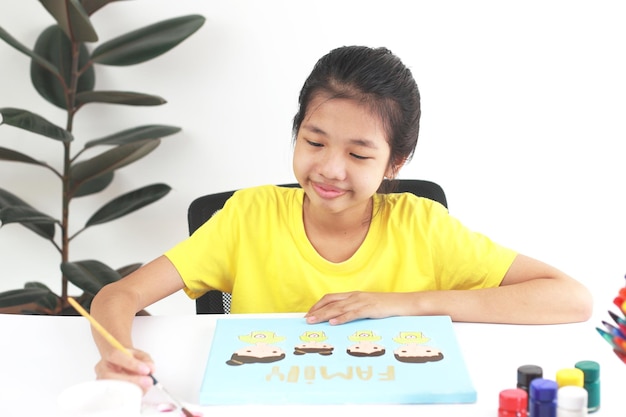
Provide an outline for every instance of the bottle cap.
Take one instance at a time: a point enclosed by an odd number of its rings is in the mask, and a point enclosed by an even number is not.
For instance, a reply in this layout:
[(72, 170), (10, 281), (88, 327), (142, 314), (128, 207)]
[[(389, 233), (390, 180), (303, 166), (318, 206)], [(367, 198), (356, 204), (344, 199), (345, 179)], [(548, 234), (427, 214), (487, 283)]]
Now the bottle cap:
[(541, 367), (534, 365), (524, 365), (517, 368), (517, 387), (520, 388), (528, 389), (531, 381), (536, 378), (541, 378), (543, 375)]
[(593, 382), (599, 379), (600, 375), (600, 366), (597, 362), (588, 360), (583, 360), (585, 361), (580, 361), (575, 364), (575, 368), (582, 370), (584, 375), (584, 382)]
[(556, 382), (559, 387), (571, 385), (583, 387), (584, 383), (584, 375), (583, 371), (577, 368), (564, 368), (557, 371), (556, 376)]
[(522, 389), (516, 388), (514, 389), (508, 389), (502, 390), (499, 394), (499, 405), (500, 409), (514, 411), (526, 410), (527, 408), (528, 394)]
[(555, 400), (557, 392), (558, 386), (555, 381), (543, 378), (537, 378), (532, 380), (529, 388), (529, 395), (532, 400), (542, 402), (551, 402)]
[(587, 409), (587, 398), (588, 400), (587, 392), (584, 388), (577, 386), (569, 385), (571, 386), (564, 386), (558, 389), (557, 394), (557, 404), (560, 409), (576, 411)]

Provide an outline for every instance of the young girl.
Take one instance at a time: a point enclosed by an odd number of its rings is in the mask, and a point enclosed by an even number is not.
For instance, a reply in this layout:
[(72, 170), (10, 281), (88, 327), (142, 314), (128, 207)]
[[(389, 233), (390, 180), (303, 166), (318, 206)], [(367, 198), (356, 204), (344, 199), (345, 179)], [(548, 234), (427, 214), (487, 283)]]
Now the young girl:
[(135, 313), (182, 288), (193, 299), (214, 288), (232, 294), (232, 313), (303, 312), (308, 322), (338, 324), (362, 318), (378, 318), (403, 315), (449, 315), (455, 321), (538, 324), (583, 321), (590, 317), (592, 304), (589, 291), (578, 282), (553, 267), (499, 245), (480, 234), (467, 229), (440, 204), (411, 194), (377, 194), (384, 179), (393, 179), (414, 152), (418, 136), (421, 103), (417, 86), (410, 72), (397, 57), (385, 48), (341, 47), (320, 58), (302, 89), (293, 127), (295, 141), (293, 169), (301, 189), (264, 186), (238, 191), (215, 216), (179, 245), (127, 277), (102, 289), (93, 301), (90, 313), (135, 354), (133, 359), (110, 347), (99, 335), (93, 334), (102, 357), (96, 368), (97, 377), (127, 379), (147, 390), (153, 383), (148, 375), (154, 367), (148, 354), (133, 348), (131, 328)]

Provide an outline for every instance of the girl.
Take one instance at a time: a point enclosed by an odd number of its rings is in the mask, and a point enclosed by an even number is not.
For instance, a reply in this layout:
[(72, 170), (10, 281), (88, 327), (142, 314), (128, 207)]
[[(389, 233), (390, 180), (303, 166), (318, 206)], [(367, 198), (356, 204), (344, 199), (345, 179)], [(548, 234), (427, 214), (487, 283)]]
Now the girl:
[(455, 321), (538, 324), (583, 321), (590, 317), (592, 304), (587, 288), (553, 267), (495, 243), (483, 235), (467, 229), (438, 203), (409, 194), (378, 194), (383, 179), (392, 179), (412, 156), (418, 139), (420, 108), (419, 91), (410, 71), (387, 48), (341, 47), (320, 58), (302, 89), (293, 127), (295, 141), (293, 169), (301, 189), (266, 186), (237, 191), (224, 208), (186, 240), (131, 275), (102, 289), (93, 301), (90, 313), (135, 354), (133, 359), (110, 347), (98, 334), (93, 334), (102, 357), (96, 367), (97, 377), (129, 380), (148, 390), (152, 384), (153, 363), (147, 354), (132, 347), (131, 328), (135, 313), (182, 288), (193, 299), (214, 288), (232, 294), (232, 313), (305, 312), (307, 322), (338, 324), (362, 318), (378, 318), (401, 315), (449, 315)]

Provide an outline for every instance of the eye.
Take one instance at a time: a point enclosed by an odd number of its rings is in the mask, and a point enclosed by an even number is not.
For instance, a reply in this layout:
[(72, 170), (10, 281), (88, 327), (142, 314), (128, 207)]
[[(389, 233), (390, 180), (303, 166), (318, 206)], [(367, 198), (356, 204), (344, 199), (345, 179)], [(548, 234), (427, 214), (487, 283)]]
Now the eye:
[(362, 160), (371, 159), (368, 157), (362, 156), (354, 153), (350, 153), (351, 156), (357, 159)]
[(320, 143), (315, 142), (308, 140), (305, 141), (310, 145), (314, 147), (321, 147), (324, 146)]

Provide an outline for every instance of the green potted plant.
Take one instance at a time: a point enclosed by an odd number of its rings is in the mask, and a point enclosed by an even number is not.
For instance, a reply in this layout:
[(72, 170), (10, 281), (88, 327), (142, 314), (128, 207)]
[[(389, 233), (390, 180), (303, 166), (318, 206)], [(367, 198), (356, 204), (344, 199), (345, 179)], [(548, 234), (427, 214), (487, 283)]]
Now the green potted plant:
[(57, 23), (43, 30), (31, 50), (0, 27), (0, 39), (31, 59), (31, 79), (33, 87), (47, 102), (65, 111), (65, 126), (61, 127), (33, 112), (23, 109), (0, 106), (0, 145), (3, 136), (11, 134), (11, 129), (16, 128), (32, 132), (35, 140), (48, 139), (58, 142), (61, 169), (20, 152), (0, 146), (0, 160), (28, 164), (60, 179), (61, 191), (57, 203), (61, 205), (61, 218), (57, 219), (35, 208), (19, 197), (0, 186), (0, 221), (3, 225), (18, 224), (49, 241), (60, 256), (60, 264), (61, 294), (54, 293), (42, 282), (28, 282), (21, 288), (0, 293), (0, 311), (37, 314), (74, 314), (67, 302), (69, 282), (83, 292), (75, 297), (87, 310), (94, 295), (105, 285), (121, 278), (139, 267), (138, 263), (114, 269), (95, 259), (72, 261), (70, 257), (70, 244), (75, 237), (89, 227), (118, 219), (160, 199), (169, 192), (170, 187), (162, 183), (148, 185), (126, 193), (107, 202), (89, 218), (82, 228), (70, 228), (70, 203), (77, 198), (91, 197), (104, 190), (113, 182), (116, 171), (147, 155), (159, 146), (162, 138), (180, 132), (180, 127), (157, 124), (142, 125), (117, 131), (101, 138), (84, 142), (79, 150), (73, 132), (74, 121), (81, 107), (94, 103), (103, 103), (133, 106), (152, 106), (164, 104), (165, 100), (155, 95), (126, 91), (102, 91), (95, 88), (96, 66), (127, 66), (142, 63), (165, 53), (197, 31), (205, 22), (204, 16), (190, 15), (168, 19), (130, 32), (97, 45), (98, 36), (90, 20), (91, 15), (114, 0), (39, 0)]

